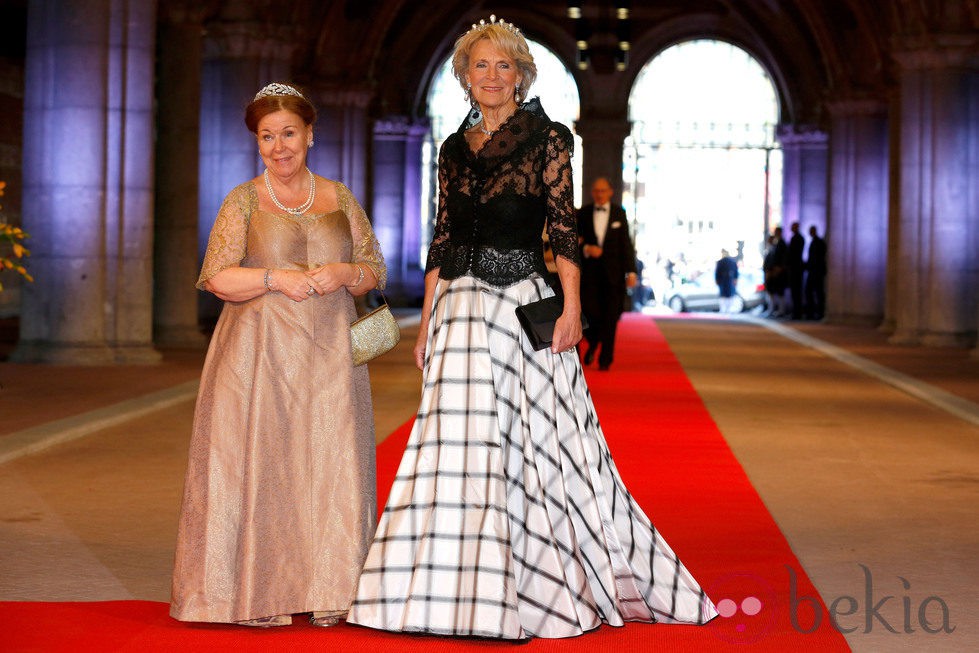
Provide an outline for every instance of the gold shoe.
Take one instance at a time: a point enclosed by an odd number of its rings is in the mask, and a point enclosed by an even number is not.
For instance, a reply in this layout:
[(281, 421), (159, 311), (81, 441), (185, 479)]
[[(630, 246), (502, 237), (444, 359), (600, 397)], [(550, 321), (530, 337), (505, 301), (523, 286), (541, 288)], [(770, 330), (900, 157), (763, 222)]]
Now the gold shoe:
[(273, 615), (264, 617), (240, 621), (235, 622), (236, 624), (245, 626), (258, 627), (265, 627), (286, 626), (291, 625), (292, 621), (291, 615)]

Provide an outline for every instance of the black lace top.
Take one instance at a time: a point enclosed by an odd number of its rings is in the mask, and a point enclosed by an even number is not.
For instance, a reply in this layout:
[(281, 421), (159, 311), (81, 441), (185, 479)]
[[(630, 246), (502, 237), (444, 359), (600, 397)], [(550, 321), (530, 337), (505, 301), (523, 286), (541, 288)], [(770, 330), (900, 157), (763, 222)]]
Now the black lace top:
[(545, 224), (554, 254), (579, 265), (579, 256), (570, 158), (574, 143), (570, 130), (562, 124), (551, 121), (543, 110), (538, 99), (534, 98), (521, 106), (489, 139), (477, 153), (473, 153), (463, 133), (482, 118), (476, 109), (444, 143), (439, 154), (439, 203), (435, 228), (425, 271), (440, 268), (440, 278), (451, 279), (470, 274), (495, 286), (504, 287), (525, 279), (535, 273), (546, 277), (542, 239)]

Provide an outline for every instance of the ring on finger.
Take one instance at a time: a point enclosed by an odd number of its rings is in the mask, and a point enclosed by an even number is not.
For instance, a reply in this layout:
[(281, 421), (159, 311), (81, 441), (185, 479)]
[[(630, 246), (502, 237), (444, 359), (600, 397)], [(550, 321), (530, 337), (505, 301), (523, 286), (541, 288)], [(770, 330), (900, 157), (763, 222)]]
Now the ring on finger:
[(316, 292), (315, 288), (311, 285), (310, 284), (306, 293), (309, 297), (310, 296), (314, 295)]

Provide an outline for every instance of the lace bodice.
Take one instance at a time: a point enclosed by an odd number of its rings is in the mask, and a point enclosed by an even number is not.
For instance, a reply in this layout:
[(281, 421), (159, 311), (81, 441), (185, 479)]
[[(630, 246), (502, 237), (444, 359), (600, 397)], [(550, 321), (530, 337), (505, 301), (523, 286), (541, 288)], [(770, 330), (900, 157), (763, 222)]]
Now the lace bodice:
[(354, 262), (368, 266), (378, 280), (378, 287), (384, 289), (386, 282), (386, 268), (380, 247), (366, 214), (350, 190), (340, 182), (335, 182), (339, 207), (337, 211), (296, 216), (280, 213), (269, 213), (259, 210), (257, 193), (254, 182), (248, 181), (233, 189), (224, 200), (211, 232), (197, 287), (203, 290), (205, 281), (224, 269), (235, 266), (309, 269), (330, 262)]
[(551, 121), (536, 98), (521, 106), (475, 154), (466, 141), (464, 132), (482, 118), (476, 109), (445, 142), (439, 154), (439, 204), (434, 234), (425, 271), (438, 268), (440, 278), (452, 279), (469, 273), (495, 286), (508, 286), (536, 273), (546, 277), (542, 238), (545, 226), (555, 255), (579, 264), (570, 156), (574, 147), (570, 130), (562, 124)]

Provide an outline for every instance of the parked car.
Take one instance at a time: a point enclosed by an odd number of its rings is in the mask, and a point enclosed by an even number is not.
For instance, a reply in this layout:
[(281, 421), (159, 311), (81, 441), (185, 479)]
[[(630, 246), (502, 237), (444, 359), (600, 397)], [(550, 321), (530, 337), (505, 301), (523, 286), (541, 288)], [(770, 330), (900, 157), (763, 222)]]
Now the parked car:
[[(692, 279), (684, 281), (677, 286), (666, 290), (666, 305), (676, 312), (701, 311), (706, 312), (719, 310), (719, 292), (712, 273), (705, 272)], [(738, 313), (765, 304), (764, 284), (760, 273), (749, 273), (741, 272), (736, 287), (737, 294), (732, 300), (731, 311)]]

